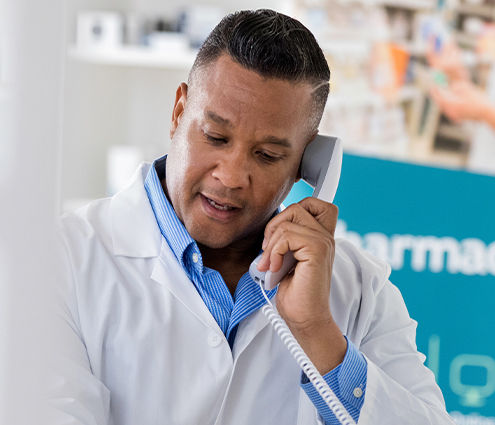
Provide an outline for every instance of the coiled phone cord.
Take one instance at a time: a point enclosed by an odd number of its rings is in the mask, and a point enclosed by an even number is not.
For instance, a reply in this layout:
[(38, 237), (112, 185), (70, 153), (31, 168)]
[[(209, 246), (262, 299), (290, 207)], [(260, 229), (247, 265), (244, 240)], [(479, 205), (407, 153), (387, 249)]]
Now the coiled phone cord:
[(355, 422), (332, 390), (328, 385), (301, 347), (290, 331), (286, 323), (275, 310), (272, 303), (267, 296), (261, 282), (259, 282), (261, 290), (267, 302), (266, 306), (263, 306), (262, 310), (285, 345), (300, 367), (314, 386), (322, 398), (342, 425), (356, 425)]

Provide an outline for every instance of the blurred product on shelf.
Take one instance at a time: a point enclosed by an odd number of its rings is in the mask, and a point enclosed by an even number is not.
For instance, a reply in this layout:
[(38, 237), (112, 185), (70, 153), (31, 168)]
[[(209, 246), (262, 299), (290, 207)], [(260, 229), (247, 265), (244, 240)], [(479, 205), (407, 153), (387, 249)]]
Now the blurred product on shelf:
[(189, 49), (189, 42), (187, 38), (184, 34), (176, 32), (164, 31), (157, 31), (150, 33), (147, 37), (147, 46), (153, 49), (171, 52), (179, 51), (183, 51)]
[[(297, 0), (296, 4), (299, 18), (315, 32), (326, 53), (332, 72), (332, 92), (323, 122), (327, 131), (332, 131), (343, 138), (345, 148), (381, 156), (396, 157), (408, 160), (481, 170), (487, 168), (475, 166), (476, 148), (469, 128), (461, 128), (447, 118), (455, 117), (440, 104), (440, 93), (444, 95), (448, 87), (453, 88), (450, 99), (455, 95), (472, 96), (472, 102), (480, 102), (481, 116), (488, 117), (484, 89), (472, 90), (468, 83), (449, 85), (449, 72), (464, 73), (467, 81), (471, 69), (449, 69), (448, 59), (454, 64), (465, 60), (482, 81), (487, 81), (479, 64), (487, 63), (489, 57), (495, 57), (495, 27), (492, 23), (495, 16), (495, 2), (486, 0), (472, 1), (432, 1), (416, 2), (383, 0), (347, 2), (335, 0)], [(431, 45), (434, 52), (448, 51), (444, 58), (448, 73), (435, 66), (432, 73), (426, 58)], [(390, 122), (394, 123), (377, 134), (370, 132), (376, 122)], [(459, 52), (449, 48), (457, 39), (465, 49)], [(445, 115), (429, 100), (433, 95)], [(430, 90), (433, 83), (438, 87), (435, 91)], [(469, 108), (469, 113), (475, 113), (477, 108)]]
[(413, 45), (414, 16), (418, 10), (385, 5), (378, 2), (345, 2), (330, 0), (320, 2), (296, 1), (296, 15), (315, 33), (324, 51), (332, 73), (331, 92), (321, 125), (321, 130), (340, 136), (343, 140), (345, 149), (387, 157), (408, 158), (410, 138), (409, 129), (419, 114), (420, 91), (414, 86), (410, 68)]
[(404, 85), (406, 77), (406, 73), (409, 62), (409, 54), (401, 47), (393, 43), (376, 43), (373, 47), (371, 58), (371, 72), (372, 86), (374, 90), (379, 92), (386, 97), (392, 96)]
[(151, 49), (166, 50), (170, 52), (176, 52), (191, 48), (195, 49), (199, 47), (216, 23), (225, 15), (225, 11), (220, 7), (208, 5), (191, 5), (184, 8), (173, 19), (160, 16), (143, 16), (135, 12), (121, 13), (117, 12), (83, 11), (78, 13), (77, 20), (77, 30), (76, 45), (81, 48), (116, 48), (130, 46), (145, 46)]
[(94, 11), (96, 12), (87, 11), (78, 13), (77, 22), (77, 44), (82, 47), (101, 48), (114, 48), (123, 45), (123, 37), (124, 25), (122, 16), (116, 12)]

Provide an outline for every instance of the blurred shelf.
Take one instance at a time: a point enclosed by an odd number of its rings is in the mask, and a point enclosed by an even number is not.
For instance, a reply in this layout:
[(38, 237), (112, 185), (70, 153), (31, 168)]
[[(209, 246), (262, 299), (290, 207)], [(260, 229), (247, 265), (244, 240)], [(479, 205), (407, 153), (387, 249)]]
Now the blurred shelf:
[[(343, 1), (340, 3), (356, 3), (365, 6), (377, 7), (378, 6), (388, 7), (398, 9), (406, 9), (414, 11), (426, 10), (430, 10), (435, 9), (437, 3), (436, 0), (354, 0), (350, 1)], [(318, 1), (310, 0), (299, 0), (299, 3), (304, 7), (312, 7), (316, 3), (323, 3)]]
[(467, 143), (470, 139), (468, 134), (464, 130), (464, 129), (457, 125), (442, 124), (438, 126), (437, 135), (450, 139), (456, 140)]
[(429, 10), (435, 8), (436, 2), (431, 0), (375, 0), (373, 3), (377, 5), (394, 8), (398, 8), (414, 10)]
[(161, 50), (140, 46), (124, 46), (110, 49), (96, 48), (83, 48), (76, 46), (69, 47), (68, 55), (71, 59), (82, 62), (95, 64), (136, 67), (153, 68), (160, 68), (180, 70), (185, 70), (190, 68), (194, 61), (196, 54), (195, 50), (170, 52), (160, 49)]
[(475, 15), (481, 17), (489, 19), (495, 19), (495, 8), (492, 6), (482, 4), (478, 4), (460, 3), (455, 9), (459, 14)]
[(344, 143), (344, 151), (348, 153), (362, 156), (373, 157), (384, 159), (435, 167), (445, 167), (455, 169), (463, 169), (466, 165), (466, 155), (464, 154), (441, 150), (432, 150), (425, 140), (418, 139), (409, 141), (403, 140), (393, 144), (389, 143)]
[(423, 165), (441, 167), (455, 168), (457, 169), (466, 167), (466, 153), (459, 153), (448, 151), (433, 149), (431, 143), (428, 139), (420, 139), (412, 140), (409, 148), (408, 161)]
[(349, 37), (341, 33), (337, 34), (336, 32), (323, 32), (319, 34), (319, 43), (322, 50), (326, 53), (337, 56), (342, 55), (355, 57), (359, 57), (366, 59), (369, 57), (372, 40), (365, 38), (364, 34), (361, 36), (355, 33)]
[(426, 54), (427, 49), (425, 45), (424, 44), (420, 44), (416, 42), (410, 41), (400, 41), (395, 43), (397, 46), (403, 49), (411, 55), (414, 56), (425, 56)]
[(408, 162), (412, 162), (417, 164), (430, 166), (437, 167), (445, 167), (459, 169), (464, 169), (466, 166), (466, 157), (455, 153), (439, 151), (434, 151), (436, 152), (421, 154), (413, 154), (409, 155)]
[(413, 85), (407, 85), (392, 93), (389, 96), (385, 96), (377, 92), (371, 91), (351, 93), (344, 93), (346, 92), (332, 94), (328, 97), (327, 108), (349, 107), (372, 106), (384, 106), (388, 104), (395, 104), (413, 100), (420, 96), (421, 92), (419, 88)]
[(472, 35), (467, 34), (461, 31), (454, 32), (454, 36), (457, 42), (462, 46), (469, 47), (467, 48), (473, 49), (476, 47), (477, 41), (476, 37)]
[(356, 155), (370, 157), (407, 162), (410, 159), (407, 151), (407, 142), (405, 139), (402, 143), (370, 143), (344, 142), (343, 148), (344, 152)]

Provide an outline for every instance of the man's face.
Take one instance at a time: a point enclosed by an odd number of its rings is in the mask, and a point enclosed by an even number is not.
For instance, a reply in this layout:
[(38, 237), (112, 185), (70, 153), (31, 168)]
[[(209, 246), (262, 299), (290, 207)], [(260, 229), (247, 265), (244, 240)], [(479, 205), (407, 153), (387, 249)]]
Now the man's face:
[(234, 62), (229, 56), (223, 55), (213, 63), (197, 71), (191, 88), (184, 84), (178, 87), (171, 128), (172, 145), (167, 159), (166, 174), (166, 189), (175, 211), (192, 237), (198, 242), (211, 248), (223, 248), (258, 236), (276, 209), (287, 195), (297, 177), (297, 173), (304, 148), (314, 135), (309, 126), (312, 103), (311, 97), (312, 87), (306, 83), (294, 83), (278, 79), (266, 79)]

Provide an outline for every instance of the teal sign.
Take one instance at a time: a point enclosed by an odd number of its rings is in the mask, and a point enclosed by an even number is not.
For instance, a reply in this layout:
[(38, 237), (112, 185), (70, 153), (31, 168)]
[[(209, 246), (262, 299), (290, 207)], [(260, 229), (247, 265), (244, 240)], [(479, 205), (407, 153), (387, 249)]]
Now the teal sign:
[[(402, 292), (410, 314), (418, 322), (417, 339), (418, 349), (427, 356), (426, 364), (434, 373), (444, 395), (448, 411), (459, 425), (495, 425), (495, 178), (466, 172), (435, 168), (345, 154), (343, 162), (342, 174), (335, 202), (339, 209), (339, 222), (335, 236), (346, 238), (388, 262), (392, 268), (391, 280)], [(311, 195), (311, 188), (300, 181), (294, 187), (286, 201), (286, 205)]]

